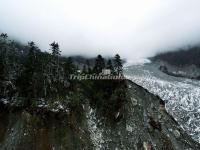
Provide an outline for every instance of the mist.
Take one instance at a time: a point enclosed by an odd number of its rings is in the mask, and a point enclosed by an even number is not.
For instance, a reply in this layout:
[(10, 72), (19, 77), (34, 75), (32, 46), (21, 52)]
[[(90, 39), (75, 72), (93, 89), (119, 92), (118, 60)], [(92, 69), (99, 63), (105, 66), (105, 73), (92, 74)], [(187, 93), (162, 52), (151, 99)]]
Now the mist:
[(13, 39), (18, 40), (23, 43), (27, 43), (29, 41), (33, 41), (44, 51), (49, 51), (49, 44), (54, 41), (59, 43), (63, 55), (76, 55), (95, 56), (100, 53), (105, 56), (112, 56), (118, 52), (124, 59), (135, 60), (152, 56), (158, 53), (180, 48), (190, 45), (199, 44), (200, 38), (200, 0), (166, 0), (168, 1), (160, 0), (0, 0), (0, 31), (8, 34)]

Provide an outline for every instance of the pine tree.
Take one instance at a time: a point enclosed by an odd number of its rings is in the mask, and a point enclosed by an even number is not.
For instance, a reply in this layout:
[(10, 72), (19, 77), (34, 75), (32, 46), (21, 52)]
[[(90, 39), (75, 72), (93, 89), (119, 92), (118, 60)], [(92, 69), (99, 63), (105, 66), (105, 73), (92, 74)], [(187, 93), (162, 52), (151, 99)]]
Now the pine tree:
[(67, 58), (67, 59), (64, 64), (64, 72), (66, 77), (68, 78), (70, 74), (76, 73), (75, 72), (76, 68), (75, 65), (74, 65), (71, 57)]
[(1, 78), (8, 79), (9, 77), (8, 78), (9, 74), (9, 73), (8, 69), (9, 71), (9, 67), (8, 52), (8, 42), (7, 38), (8, 38), (7, 34), (3, 33), (0, 35), (0, 55), (1, 59), (0, 57), (1, 60), (0, 65), (2, 66), (0, 66), (2, 70), (1, 71)]
[(2, 55), (3, 53), (4, 57), (7, 56), (7, 50), (8, 42), (7, 38), (8, 38), (7, 34), (2, 33), (0, 36), (0, 51)]
[(114, 69), (117, 74), (118, 75), (122, 74), (123, 70), (122, 67), (123, 69), (122, 61), (119, 55), (120, 54), (116, 54), (114, 60)]
[(0, 81), (4, 80), (5, 78), (5, 67), (2, 56), (0, 59)]
[(111, 60), (109, 59), (106, 66), (107, 69), (110, 69), (112, 74), (114, 73), (114, 68)]
[(4, 38), (5, 39), (9, 38), (7, 37), (9, 36), (5, 33), (1, 33), (0, 37)]
[(101, 70), (105, 68), (105, 63), (104, 58), (100, 55), (98, 55), (96, 59), (95, 65), (93, 70), (95, 74), (96, 73), (100, 73), (103, 71)]
[(52, 52), (52, 55), (55, 56), (60, 56), (61, 51), (60, 51), (58, 43), (54, 42), (50, 44)]
[(39, 55), (41, 51), (40, 50), (35, 44), (34, 42), (29, 42), (28, 44), (29, 50), (27, 61), (25, 65), (26, 69), (30, 70), (32, 73), (33, 73), (40, 70), (41, 68), (39, 66), (40, 61), (39, 59)]
[(46, 52), (44, 52), (44, 54), (43, 52), (41, 56), (42, 64), (41, 62), (42, 68), (42, 78), (43, 82), (42, 80), (43, 85), (42, 90), (42, 96), (47, 97), (48, 93), (48, 91), (50, 91), (49, 87), (51, 87), (51, 79), (50, 81), (51, 77), (51, 54), (50, 54)]
[[(39, 61), (38, 54), (40, 51), (36, 46), (34, 42), (30, 42), (29, 44), (28, 42), (29, 51), (24, 67), (25, 67), (24, 70), (18, 80), (18, 83), (21, 89), (21, 93), (23, 93), (23, 96), (31, 98), (32, 97), (36, 97), (36, 90), (35, 85), (37, 84), (37, 80), (35, 78), (36, 74), (39, 72), (40, 68), (38, 64), (39, 64)], [(27, 103), (30, 104), (30, 101)]]
[(60, 68), (61, 70), (60, 65), (60, 57), (61, 53), (60, 55), (61, 52), (59, 48), (59, 44), (55, 42), (54, 42), (50, 44), (52, 53), (52, 57), (53, 69), (52, 67), (53, 78), (55, 79), (57, 79), (55, 78), (60, 79), (60, 70), (61, 72)]

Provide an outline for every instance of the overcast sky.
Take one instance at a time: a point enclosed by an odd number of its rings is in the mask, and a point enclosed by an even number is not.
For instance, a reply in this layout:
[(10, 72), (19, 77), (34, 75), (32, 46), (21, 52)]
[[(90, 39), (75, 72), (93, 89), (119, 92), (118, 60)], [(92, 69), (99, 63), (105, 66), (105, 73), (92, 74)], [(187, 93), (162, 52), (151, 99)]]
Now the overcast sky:
[(55, 40), (55, 41), (59, 42), (63, 55), (75, 55), (82, 54), (92, 56), (96, 55), (100, 53), (104, 55), (113, 55), (117, 53), (121, 54), (123, 57), (134, 60), (137, 59), (152, 56), (159, 52), (166, 51), (173, 48), (183, 47), (189, 45), (198, 44), (200, 41), (200, 0), (0, 0), (0, 32), (7, 32), (11, 38), (17, 39), (24, 43), (31, 40), (35, 41), (42, 50), (49, 50), (49, 43)]

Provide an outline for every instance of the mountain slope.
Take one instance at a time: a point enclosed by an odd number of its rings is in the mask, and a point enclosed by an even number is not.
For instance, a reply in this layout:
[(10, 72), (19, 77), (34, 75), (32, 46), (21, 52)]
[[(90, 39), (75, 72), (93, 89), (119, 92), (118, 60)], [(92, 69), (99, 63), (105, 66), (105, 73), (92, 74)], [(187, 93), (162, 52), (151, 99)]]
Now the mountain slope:
[(164, 61), (172, 65), (177, 66), (187, 66), (194, 65), (198, 67), (200, 67), (200, 47), (198, 46), (194, 46), (196, 47), (191, 47), (183, 49), (176, 51), (168, 52), (159, 54), (152, 58), (152, 60), (157, 61), (162, 60), (160, 61)]
[[(26, 149), (54, 149), (114, 149), (141, 150), (145, 148), (158, 149), (169, 150), (192, 149), (196, 150), (200, 149), (200, 145), (194, 141), (185, 133), (171, 116), (164, 110), (164, 102), (159, 98), (150, 93), (146, 90), (130, 81), (127, 81), (129, 98), (123, 108), (124, 116), (120, 121), (114, 122), (109, 122), (97, 114), (95, 109), (91, 108), (87, 102), (84, 106), (84, 111), (80, 113), (85, 114), (85, 119), (80, 122), (76, 116), (73, 116), (73, 120), (69, 122), (77, 122), (76, 127), (71, 127), (67, 118), (54, 119), (53, 115), (51, 115), (47, 118), (36, 116), (26, 111), (11, 113), (1, 112), (0, 118), (1, 120), (0, 125), (2, 130), (0, 132), (0, 149), (4, 150), (9, 149), (15, 149), (17, 148)], [(121, 114), (116, 113), (116, 117)], [(36, 147), (32, 146), (36, 144)]]
[(159, 66), (160, 64), (160, 70), (169, 75), (177, 77), (183, 77), (193, 79), (200, 79), (200, 47), (198, 46), (194, 47), (190, 47), (186, 49), (177, 51), (163, 53), (159, 54), (152, 58), (151, 59), (153, 62), (158, 64)]

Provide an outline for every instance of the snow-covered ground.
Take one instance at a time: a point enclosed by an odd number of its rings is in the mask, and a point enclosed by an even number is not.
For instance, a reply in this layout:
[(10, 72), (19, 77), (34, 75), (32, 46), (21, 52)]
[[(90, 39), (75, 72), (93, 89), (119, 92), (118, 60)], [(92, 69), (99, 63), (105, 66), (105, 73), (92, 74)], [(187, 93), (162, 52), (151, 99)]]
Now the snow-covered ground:
[(90, 107), (88, 109), (87, 107), (86, 114), (87, 121), (88, 127), (88, 129), (90, 133), (90, 137), (92, 141), (92, 143), (93, 143), (96, 150), (98, 150), (102, 149), (102, 144), (104, 143), (104, 139), (102, 133), (103, 135), (103, 130), (96, 126), (98, 126), (98, 119), (96, 118), (96, 114), (95, 110)]
[(143, 87), (153, 94), (157, 95), (164, 100), (165, 100), (166, 104), (166, 108), (167, 110), (175, 119), (186, 132), (192, 136), (192, 138), (200, 143), (200, 81), (182, 78), (173, 77), (165, 74), (158, 70), (158, 66), (155, 65), (151, 63), (147, 63), (145, 64), (139, 64), (125, 67), (124, 72), (125, 76), (137, 84)]

